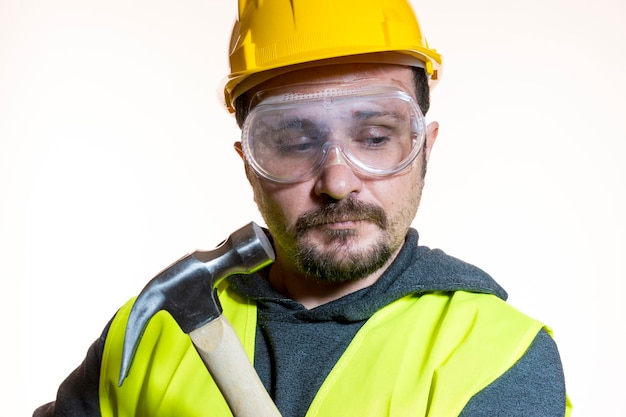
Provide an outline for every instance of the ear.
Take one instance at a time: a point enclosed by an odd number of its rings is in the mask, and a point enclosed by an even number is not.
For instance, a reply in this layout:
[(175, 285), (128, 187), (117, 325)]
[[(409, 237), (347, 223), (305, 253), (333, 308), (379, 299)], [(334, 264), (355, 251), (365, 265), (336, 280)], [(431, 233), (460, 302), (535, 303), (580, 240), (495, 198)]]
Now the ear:
[(251, 171), (248, 164), (246, 162), (245, 157), (243, 151), (241, 142), (238, 141), (233, 144), (235, 150), (243, 161), (245, 173), (249, 181), (251, 180)]
[(233, 144), (234, 148), (239, 155), (241, 159), (245, 162), (244, 154), (243, 153), (242, 146), (241, 142), (238, 141)]
[(439, 127), (438, 122), (434, 121), (427, 125), (426, 130), (426, 137), (424, 146), (425, 156), (426, 160), (428, 161), (432, 148), (438, 135)]

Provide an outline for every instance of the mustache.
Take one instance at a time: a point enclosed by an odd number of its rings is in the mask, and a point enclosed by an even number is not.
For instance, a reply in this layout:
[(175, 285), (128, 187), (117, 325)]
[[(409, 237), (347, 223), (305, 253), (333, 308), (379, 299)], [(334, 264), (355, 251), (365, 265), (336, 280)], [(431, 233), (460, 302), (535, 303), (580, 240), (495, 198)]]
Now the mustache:
[(323, 206), (304, 213), (297, 221), (295, 225), (296, 236), (301, 236), (309, 230), (329, 223), (349, 221), (357, 221), (364, 220), (373, 222), (383, 230), (387, 229), (387, 218), (386, 214), (382, 208), (374, 204), (362, 202), (353, 197), (335, 202), (329, 203)]

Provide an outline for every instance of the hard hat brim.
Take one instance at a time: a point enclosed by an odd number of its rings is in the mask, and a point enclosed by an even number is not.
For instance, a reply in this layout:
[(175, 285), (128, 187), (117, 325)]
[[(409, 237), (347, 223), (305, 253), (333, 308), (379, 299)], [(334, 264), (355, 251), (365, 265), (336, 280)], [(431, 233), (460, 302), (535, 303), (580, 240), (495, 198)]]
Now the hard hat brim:
[(392, 64), (423, 68), (429, 76), (429, 84), (432, 90), (441, 77), (442, 60), (440, 55), (429, 49), (427, 54), (420, 51), (387, 51), (344, 56), (297, 63), (291, 65), (268, 69), (258, 72), (254, 71), (233, 73), (228, 76), (224, 83), (224, 103), (229, 112), (234, 113), (234, 101), (241, 95), (266, 81), (283, 74), (307, 68), (331, 65), (364, 63), (373, 64)]

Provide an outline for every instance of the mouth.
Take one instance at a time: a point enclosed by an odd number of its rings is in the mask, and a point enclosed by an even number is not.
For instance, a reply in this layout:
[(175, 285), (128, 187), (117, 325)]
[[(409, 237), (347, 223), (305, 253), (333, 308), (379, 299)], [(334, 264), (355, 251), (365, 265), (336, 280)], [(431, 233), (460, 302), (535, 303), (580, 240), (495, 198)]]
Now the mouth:
[(317, 225), (312, 226), (315, 227), (333, 229), (350, 229), (355, 228), (361, 223), (367, 219), (331, 219), (322, 221)]

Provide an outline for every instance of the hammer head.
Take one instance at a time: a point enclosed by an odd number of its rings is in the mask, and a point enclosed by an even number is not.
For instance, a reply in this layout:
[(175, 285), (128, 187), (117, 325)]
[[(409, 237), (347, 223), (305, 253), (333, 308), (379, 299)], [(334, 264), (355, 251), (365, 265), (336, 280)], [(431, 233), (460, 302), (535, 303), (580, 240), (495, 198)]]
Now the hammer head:
[(221, 313), (221, 308), (215, 295), (214, 288), (226, 277), (233, 274), (245, 274), (254, 272), (273, 262), (275, 257), (271, 243), (261, 228), (252, 222), (231, 234), (228, 239), (215, 249), (208, 251), (197, 251), (182, 258), (161, 272), (147, 284), (135, 301), (129, 316), (125, 333), (119, 382), (120, 387), (128, 373), (140, 339), (151, 317), (161, 310), (168, 311), (186, 334), (216, 319)]

